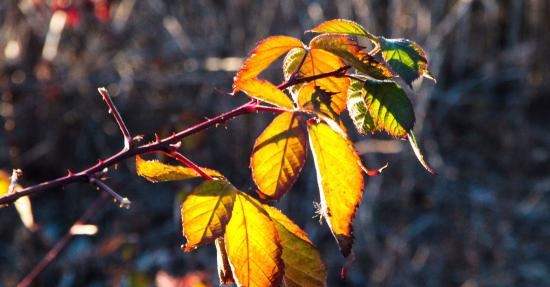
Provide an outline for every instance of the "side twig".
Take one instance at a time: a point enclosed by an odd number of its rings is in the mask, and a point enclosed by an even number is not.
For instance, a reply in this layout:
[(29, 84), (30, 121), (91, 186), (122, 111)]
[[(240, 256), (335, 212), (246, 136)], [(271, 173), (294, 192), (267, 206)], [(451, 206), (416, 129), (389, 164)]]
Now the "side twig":
[(131, 146), (132, 140), (131, 136), (118, 110), (113, 102), (111, 97), (108, 91), (105, 87), (99, 87), (98, 90), (109, 109), (108, 112), (113, 115), (116, 122), (124, 137), (124, 150), (129, 150)]

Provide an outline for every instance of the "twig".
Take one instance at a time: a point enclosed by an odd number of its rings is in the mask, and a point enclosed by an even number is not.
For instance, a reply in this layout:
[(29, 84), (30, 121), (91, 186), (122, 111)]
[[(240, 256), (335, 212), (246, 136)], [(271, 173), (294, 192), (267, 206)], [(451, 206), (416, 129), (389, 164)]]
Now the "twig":
[(69, 230), (55, 245), (38, 264), (34, 267), (32, 271), (25, 276), (18, 284), (17, 287), (27, 287), (53, 262), (72, 240), (76, 235), (70, 231), (74, 226), (80, 225), (84, 224), (90, 220), (102, 206), (106, 201), (107, 197), (106, 193), (102, 193), (102, 195), (92, 203), (92, 204), (77, 221), (73, 224)]
[(9, 187), (8, 188), (8, 194), (12, 194), (15, 192), (15, 188), (19, 179), (19, 178), (22, 174), (22, 171), (19, 169), (13, 169)]
[(132, 138), (118, 110), (112, 100), (108, 91), (105, 87), (99, 87), (98, 90), (109, 109), (108, 112), (113, 115), (116, 122), (124, 137), (124, 149), (129, 150), (132, 142)]
[(120, 207), (125, 207), (123, 208), (129, 209), (131, 202), (127, 197), (123, 197), (117, 193), (115, 191), (102, 181), (93, 176), (91, 177), (90, 178), (90, 183), (91, 183), (96, 186), (100, 189), (106, 192), (112, 196), (120, 205)]
[[(70, 172), (65, 176), (22, 189), (17, 192), (0, 197), (0, 206), (6, 204), (12, 203), (19, 198), (28, 195), (33, 195), (39, 192), (64, 186), (71, 183), (78, 182), (90, 182), (90, 180), (95, 174), (124, 160), (140, 154), (159, 152), (164, 152), (170, 149), (170, 145), (174, 144), (189, 136), (202, 131), (213, 126), (224, 123), (238, 116), (252, 113), (258, 111), (282, 112), (287, 110), (272, 107), (262, 106), (256, 100), (252, 100), (227, 112), (202, 122), (184, 130), (162, 139), (146, 144), (138, 146), (126, 148), (126, 144), (129, 134), (123, 122), (115, 108), (111, 109), (118, 123), (125, 137), (125, 148), (113, 155), (79, 172), (74, 173)], [(343, 76), (350, 66), (344, 66), (334, 71), (308, 77), (290, 79), (277, 87), (282, 90), (294, 85), (319, 79), (334, 76)], [(109, 97), (103, 98), (114, 107), (115, 107)]]
[(208, 174), (200, 167), (186, 157), (180, 153), (174, 150), (169, 150), (171, 151), (165, 151), (165, 154), (179, 161), (188, 167), (191, 168), (201, 175), (205, 180), (210, 180), (214, 179)]

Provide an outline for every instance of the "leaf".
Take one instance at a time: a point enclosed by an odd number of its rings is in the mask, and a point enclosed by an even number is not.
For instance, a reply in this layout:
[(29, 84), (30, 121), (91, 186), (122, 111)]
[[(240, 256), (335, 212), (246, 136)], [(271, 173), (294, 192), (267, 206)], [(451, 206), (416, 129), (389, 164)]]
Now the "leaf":
[(359, 36), (363, 36), (368, 38), (375, 43), (379, 42), (378, 41), (377, 37), (365, 30), (362, 26), (355, 22), (349, 20), (341, 19), (334, 19), (322, 23), (311, 30), (305, 31), (308, 32), (326, 33), (337, 34), (352, 35)]
[(369, 113), (372, 118), (374, 125), (377, 129), (383, 129), (395, 138), (406, 138), (409, 130), (413, 128), (415, 119), (412, 104), (403, 90), (398, 84), (392, 81), (383, 81), (369, 79), (365, 81), (364, 88), (366, 92), (365, 97), (365, 102)]
[(231, 269), (231, 268), (225, 247), (225, 241), (222, 237), (215, 240), (215, 242), (217, 257), (218, 273), (221, 285), (227, 285), (235, 283)]
[(291, 110), (294, 109), (294, 105), (292, 101), (286, 94), (271, 83), (269, 81), (256, 79), (245, 79), (241, 80), (235, 81), (235, 85), (241, 90), (245, 92), (248, 96), (277, 106)]
[(283, 251), (282, 256), (285, 267), (284, 282), (286, 286), (326, 286), (327, 271), (318, 251), (311, 242), (304, 231), (279, 210), (271, 206), (263, 205), (264, 209), (269, 215), (274, 223), (282, 242)]
[(410, 40), (401, 38), (397, 39), (387, 39), (383, 37), (379, 37), (381, 51), (383, 57), (395, 73), (397, 73), (410, 87), (412, 82), (421, 76), (424, 76), (435, 81), (435, 80), (429, 72), (428, 69), (428, 63), (425, 51), (416, 43)]
[(300, 124), (301, 117), (297, 114), (287, 112), (279, 114), (272, 122), (262, 133), (257, 139), (255, 143), (251, 159), (251, 166), (253, 178), (259, 189), (258, 193), (262, 198), (279, 199), (288, 191), (295, 181), (303, 167), (306, 157), (306, 134), (303, 128)]
[(201, 245), (212, 242), (217, 238), (223, 236), (226, 226), (230, 219), (236, 195), (238, 190), (226, 180), (209, 180), (204, 182), (195, 188), (185, 199), (182, 205), (181, 209), (183, 233), (187, 240), (185, 247), (185, 251), (189, 251), (194, 249)]
[(320, 212), (324, 217), (339, 245), (341, 252), (344, 256), (348, 256), (351, 250), (353, 241), (352, 228), (352, 221), (355, 215), (357, 207), (362, 199), (363, 185), (363, 178), (360, 160), (350, 141), (323, 123), (313, 123), (308, 126), (309, 138), (316, 169), (321, 201), (320, 205), (321, 209)]
[[(21, 220), (24, 226), (29, 230), (34, 232), (38, 229), (38, 225), (36, 223), (34, 219), (31, 202), (29, 196), (23, 196), (16, 200), (14, 204)], [(0, 170), (0, 198), (8, 193), (11, 180), (10, 176), (4, 171)], [(20, 185), (16, 184), (14, 189), (17, 193), (17, 190), (21, 189)], [(0, 206), (1, 209), (4, 206)]]
[(234, 205), (232, 217), (227, 226), (225, 236), (225, 246), (235, 280), (238, 286), (245, 286), (249, 287), (280, 286), (283, 277), (284, 269), (282, 258), (282, 248), (280, 239), (274, 224), (258, 202), (254, 199), (244, 193), (239, 192), (236, 197)]
[[(287, 36), (271, 36), (257, 43), (255, 49), (250, 53), (250, 57), (244, 62), (240, 70), (235, 77), (235, 82), (239, 82), (241, 80), (255, 78), (259, 76), (265, 69), (279, 57), (293, 48), (299, 48), (305, 45), (298, 39)], [(239, 88), (234, 86), (234, 92), (238, 92)]]
[(353, 40), (346, 36), (336, 35), (324, 34), (313, 38), (310, 42), (310, 48), (323, 49), (340, 57), (343, 59), (357, 70), (367, 75), (377, 79), (387, 79), (393, 77), (392, 73), (389, 69), (366, 52)]
[(410, 130), (408, 135), (408, 139), (411, 146), (415, 154), (415, 155), (423, 167), (429, 172), (433, 174), (435, 174), (435, 172), (427, 163), (424, 159), (424, 157), (421, 152), (416, 140), (415, 136), (412, 130)]
[[(292, 48), (286, 55), (283, 61), (283, 66), (282, 66), (284, 78), (285, 80), (289, 80), (290, 76), (295, 72), (302, 61), (303, 58), (306, 54), (306, 50), (303, 48)], [(288, 89), (293, 97), (296, 102), (296, 96), (300, 88), (304, 84), (297, 84), (289, 87)]]
[[(335, 71), (344, 66), (339, 57), (329, 52), (319, 49), (311, 49), (309, 52), (299, 73), (299, 77), (308, 77)], [(309, 82), (314, 86), (319, 88), (325, 92), (330, 94), (330, 105), (331, 114), (339, 115), (346, 107), (346, 100), (347, 90), (349, 86), (349, 78), (325, 77), (326, 78), (317, 79)]]
[(351, 80), (350, 88), (348, 90), (348, 94), (347, 105), (349, 114), (357, 130), (360, 134), (364, 134), (368, 132), (372, 133), (381, 129), (375, 124), (373, 117), (369, 113), (368, 108), (365, 101), (366, 89), (365, 91), (363, 82), (356, 80)]
[[(200, 174), (192, 168), (180, 166), (175, 166), (162, 163), (156, 160), (143, 160), (140, 156), (136, 156), (136, 173), (141, 176), (145, 178), (151, 182), (157, 182), (170, 181), (194, 179), (201, 178)], [(206, 168), (201, 168), (204, 172), (213, 177), (224, 177), (217, 171)]]

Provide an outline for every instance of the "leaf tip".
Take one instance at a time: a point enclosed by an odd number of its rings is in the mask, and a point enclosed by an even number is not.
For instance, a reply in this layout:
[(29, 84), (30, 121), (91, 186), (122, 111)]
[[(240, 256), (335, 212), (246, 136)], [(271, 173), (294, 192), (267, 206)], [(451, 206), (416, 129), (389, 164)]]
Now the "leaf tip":
[(419, 147), (413, 132), (411, 129), (407, 135), (408, 140), (412, 148), (415, 155), (420, 163), (429, 173), (433, 174), (437, 174), (435, 170), (431, 168), (425, 160), (423, 155)]
[(338, 243), (339, 248), (341, 253), (344, 257), (348, 257), (350, 255), (353, 243), (354, 238), (352, 233), (350, 236), (349, 236), (341, 234), (336, 234), (334, 235)]

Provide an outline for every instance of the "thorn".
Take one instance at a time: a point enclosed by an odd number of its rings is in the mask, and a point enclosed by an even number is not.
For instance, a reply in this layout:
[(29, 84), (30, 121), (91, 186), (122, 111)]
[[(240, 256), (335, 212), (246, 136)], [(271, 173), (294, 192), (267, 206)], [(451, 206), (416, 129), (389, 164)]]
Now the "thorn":
[(74, 175), (72, 171), (69, 169), (67, 169), (67, 176), (73, 176)]
[(142, 141), (144, 137), (143, 135), (136, 135), (136, 136), (132, 138), (133, 143), (134, 142), (137, 142), (138, 143)]
[(180, 141), (176, 142), (178, 143), (171, 144), (169, 145), (171, 149), (176, 150), (180, 148), (181, 148), (182, 142)]
[(156, 132), (155, 134), (155, 141), (158, 143), (161, 141), (160, 138)]
[(371, 176), (376, 176), (381, 174), (383, 170), (387, 168), (388, 167), (388, 163), (385, 164), (385, 165), (380, 168), (376, 170), (372, 170), (368, 169), (364, 166), (362, 166), (363, 171), (368, 175)]

